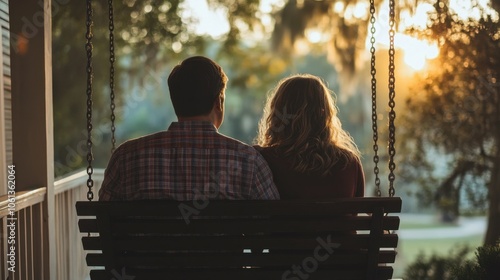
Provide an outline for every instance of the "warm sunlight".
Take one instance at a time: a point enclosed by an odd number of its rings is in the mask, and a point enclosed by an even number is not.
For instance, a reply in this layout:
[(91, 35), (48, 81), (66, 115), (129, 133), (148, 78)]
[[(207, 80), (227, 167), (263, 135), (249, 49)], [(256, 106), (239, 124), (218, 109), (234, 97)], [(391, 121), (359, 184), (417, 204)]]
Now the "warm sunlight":
[[(399, 32), (396, 32), (394, 44), (396, 48), (404, 51), (404, 62), (414, 70), (417, 71), (424, 69), (426, 65), (427, 60), (432, 59), (437, 57), (439, 53), (439, 48), (436, 44), (421, 40), (410, 36), (404, 33), (404, 30), (412, 26), (419, 28), (425, 28), (428, 20), (428, 12), (434, 9), (430, 3), (420, 3), (411, 15), (409, 11), (401, 11), (401, 14), (399, 24)], [(388, 1), (385, 0), (378, 14), (376, 25), (376, 41), (386, 48), (389, 44), (389, 38), (388, 34), (389, 28), (388, 17)], [(369, 44), (369, 40), (367, 40), (367, 45)]]
[[(401, 11), (398, 24), (401, 31), (396, 33), (395, 47), (404, 50), (404, 62), (417, 72), (425, 67), (427, 60), (438, 57), (439, 51), (437, 44), (432, 44), (406, 35), (403, 30), (411, 26), (419, 28), (425, 28), (428, 21), (428, 13), (434, 9), (431, 3), (420, 2), (412, 14), (406, 10)], [(226, 16), (227, 11), (221, 8), (213, 9), (209, 7), (206, 0), (186, 0), (184, 4), (183, 17), (194, 19), (191, 29), (196, 33), (209, 35), (215, 38), (222, 36), (229, 31), (229, 25)], [(359, 1), (355, 4), (346, 5), (344, 1), (338, 1), (332, 7), (334, 13), (343, 13), (346, 20), (354, 20), (369, 17), (369, 2)], [(282, 6), (286, 2), (282, 0), (262, 0), (260, 4), (261, 16), (261, 21), (265, 29), (260, 32), (254, 32), (251, 37), (258, 40), (265, 39), (265, 33), (272, 32), (273, 20), (270, 14), (273, 6)], [(376, 21), (376, 43), (386, 47), (389, 45), (388, 30), (388, 0), (384, 0), (379, 9)], [(318, 28), (310, 28), (305, 31), (306, 41), (298, 40), (295, 47), (299, 53), (307, 53), (309, 49), (308, 43), (316, 44), (328, 41), (331, 35), (323, 32)], [(479, 9), (473, 9), (470, 2), (458, 0), (451, 0), (451, 7), (461, 18), (479, 18)], [(488, 0), (479, 0), (478, 3), (489, 13), (498, 18), (498, 14), (488, 7)], [(369, 37), (366, 45), (369, 49)]]
[(399, 20), (400, 28), (403, 29), (409, 28), (411, 26), (418, 28), (425, 28), (428, 20), (428, 13), (434, 10), (434, 7), (429, 3), (420, 3), (415, 10), (412, 15), (409, 10), (405, 10), (401, 11)]
[(204, 34), (209, 35), (214, 37), (218, 37), (225, 34), (229, 31), (229, 24), (226, 17), (226, 11), (219, 9), (212, 9), (208, 7), (207, 1), (193, 0), (189, 0), (183, 3), (182, 18), (188, 18), (193, 19), (195, 22), (191, 25), (191, 29), (198, 34)]
[(399, 41), (398, 46), (402, 47), (404, 51), (404, 62), (414, 70), (422, 70), (425, 66), (427, 60), (436, 58), (439, 53), (439, 49), (437, 44), (431, 44), (427, 42), (402, 34), (398, 34), (399, 36), (395, 39)]
[[(406, 11), (402, 11), (399, 20), (399, 32), (396, 33), (395, 42), (395, 47), (404, 51), (404, 62), (409, 66), (416, 71), (424, 69), (428, 60), (435, 58), (439, 55), (439, 49), (436, 43), (427, 42), (404, 34), (404, 30), (412, 26), (419, 28), (425, 28), (428, 21), (428, 13), (434, 9), (432, 5), (428, 3), (420, 3), (413, 13)], [(385, 0), (381, 7), (382, 7), (378, 13), (376, 25), (376, 39), (377, 43), (385, 47), (389, 46), (388, 25), (388, 1)], [(457, 0), (452, 0), (450, 8), (454, 10), (461, 18), (479, 18), (479, 10), (476, 8), (472, 8), (471, 3)], [(494, 17), (498, 18), (498, 14), (487, 5), (488, 0), (482, 0), (478, 3), (485, 8), (486, 12), (490, 14)], [(367, 38), (367, 47), (369, 47), (369, 38)]]
[[(366, 19), (369, 15), (370, 10), (368, 0), (367, 2), (359, 1), (358, 3), (352, 4), (347, 5), (343, 11), (343, 15), (346, 20), (346, 21), (362, 19)], [(344, 8), (342, 4), (341, 6), (337, 6), (337, 8), (336, 9), (334, 5), (334, 10), (336, 10), (340, 8)]]
[(329, 34), (327, 34), (323, 32), (319, 29), (315, 28), (309, 28), (305, 30), (305, 36), (309, 42), (314, 44), (322, 42), (326, 42), (331, 39), (330, 38)]
[[(401, 33), (397, 33), (395, 41), (396, 47), (401, 48), (404, 52), (404, 62), (416, 71), (421, 70), (425, 67), (426, 61), (435, 58), (439, 55), (439, 49), (436, 43), (431, 44), (428, 42), (417, 39)], [(412, 26), (419, 28), (425, 28), (428, 21), (428, 13), (434, 9), (432, 5), (428, 3), (422, 3), (418, 5), (413, 14), (408, 11), (401, 11), (399, 26), (400, 30), (404, 30)], [(480, 17), (480, 12), (478, 8), (472, 8), (472, 2), (457, 0), (452, 0), (450, 3), (450, 9), (454, 10), (458, 15), (460, 17), (464, 19), (468, 18), (479, 19)], [(498, 18), (498, 14), (488, 6), (488, 0), (479, 0), (479, 5), (484, 8), (487, 13), (491, 14), (494, 18)], [(386, 2), (384, 5), (387, 6)]]
[[(183, 7), (183, 12), (182, 17), (191, 19), (195, 22), (191, 25), (191, 30), (198, 34), (210, 35), (215, 38), (225, 35), (229, 32), (229, 24), (227, 18), (227, 10), (219, 8), (218, 9), (214, 9), (208, 6), (207, 0), (187, 0), (182, 3)], [(270, 33), (274, 24), (270, 14), (272, 10), (273, 6), (282, 6), (285, 4), (284, 0), (261, 0), (259, 8), (261, 12), (260, 16), (261, 16), (260, 20), (265, 29), (264, 32)], [(256, 37), (263, 37), (263, 34), (252, 34)]]
[(490, 0), (465, 1), (461, 0), (450, 0), (450, 7), (462, 18), (467, 18), (480, 19), (481, 13), (479, 9), (472, 6), (475, 2), (485, 10), (488, 14), (492, 15), (493, 19), (497, 19), (498, 21), (499, 15), (495, 10), (490, 7)]

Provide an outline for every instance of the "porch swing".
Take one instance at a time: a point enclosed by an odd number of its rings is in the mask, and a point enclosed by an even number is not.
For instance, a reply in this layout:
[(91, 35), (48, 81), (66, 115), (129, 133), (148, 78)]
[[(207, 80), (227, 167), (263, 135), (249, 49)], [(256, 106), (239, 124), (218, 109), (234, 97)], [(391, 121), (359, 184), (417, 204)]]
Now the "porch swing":
[[(401, 212), (401, 199), (395, 196), (394, 179), (395, 134), (394, 19), (394, 0), (390, 0), (389, 95), (389, 197), (383, 197), (380, 190), (375, 65), (375, 9), (374, 0), (370, 0), (372, 120), (376, 197), (337, 199), (326, 201), (236, 201), (232, 200), (188, 201), (161, 200), (147, 201), (93, 201), (92, 132), (92, 0), (87, 0), (87, 31), (86, 35), (87, 67), (87, 120), (88, 138), (87, 171), (88, 201), (78, 201), (76, 206), (84, 250), (90, 250), (86, 256), (87, 265), (92, 268), (90, 275), (91, 279), (197, 279), (236, 279), (240, 280), (293, 279), (388, 279), (392, 278), (398, 239), (399, 217), (388, 215)], [(109, 9), (111, 130), (112, 151), (115, 147), (114, 84), (113, 0), (108, 0)]]

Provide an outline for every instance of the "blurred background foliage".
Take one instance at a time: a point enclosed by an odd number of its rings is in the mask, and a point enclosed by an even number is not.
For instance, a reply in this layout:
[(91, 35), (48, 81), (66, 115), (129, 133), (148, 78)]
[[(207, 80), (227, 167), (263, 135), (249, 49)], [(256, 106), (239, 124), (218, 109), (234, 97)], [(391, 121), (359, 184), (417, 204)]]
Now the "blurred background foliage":
[(404, 279), (421, 280), (470, 280), (474, 279), (489, 280), (495, 280), (500, 278), (500, 268), (498, 265), (500, 262), (500, 243), (494, 246), (490, 245), (482, 246), (476, 248), (472, 257), (470, 256), (473, 250), (469, 247), (465, 245), (458, 246), (452, 249), (446, 254), (441, 254), (435, 253), (428, 255), (420, 253), (416, 261), (407, 267), (404, 275)]

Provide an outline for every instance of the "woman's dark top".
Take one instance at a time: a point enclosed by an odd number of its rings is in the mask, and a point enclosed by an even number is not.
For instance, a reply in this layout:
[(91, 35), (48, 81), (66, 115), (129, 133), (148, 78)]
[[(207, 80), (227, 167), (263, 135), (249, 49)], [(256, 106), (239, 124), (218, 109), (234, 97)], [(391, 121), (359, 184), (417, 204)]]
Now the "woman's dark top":
[(291, 168), (291, 163), (278, 154), (274, 147), (266, 147), (254, 146), (263, 156), (266, 160), (273, 174), (274, 181), (280, 194), (281, 199), (312, 199), (316, 200), (338, 198), (363, 197), (364, 193), (365, 178), (360, 162), (356, 160), (346, 163), (345, 160), (340, 160), (332, 169), (328, 175), (316, 174), (306, 174), (295, 171)]

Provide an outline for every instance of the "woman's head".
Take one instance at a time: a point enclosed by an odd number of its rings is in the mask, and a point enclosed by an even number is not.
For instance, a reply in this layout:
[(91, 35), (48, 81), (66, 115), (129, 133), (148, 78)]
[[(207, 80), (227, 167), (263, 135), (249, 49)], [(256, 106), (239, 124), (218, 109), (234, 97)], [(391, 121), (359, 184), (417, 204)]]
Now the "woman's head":
[(359, 152), (351, 137), (342, 129), (340, 121), (337, 116), (338, 112), (330, 91), (319, 77), (308, 74), (300, 74), (291, 76), (280, 81), (268, 99), (265, 110), (265, 114), (260, 124), (257, 144), (266, 147), (274, 146), (285, 156), (289, 157), (294, 168), (298, 171), (308, 172), (319, 171), (326, 174), (330, 167), (340, 159), (359, 158)]

